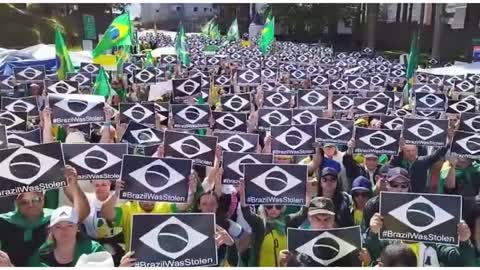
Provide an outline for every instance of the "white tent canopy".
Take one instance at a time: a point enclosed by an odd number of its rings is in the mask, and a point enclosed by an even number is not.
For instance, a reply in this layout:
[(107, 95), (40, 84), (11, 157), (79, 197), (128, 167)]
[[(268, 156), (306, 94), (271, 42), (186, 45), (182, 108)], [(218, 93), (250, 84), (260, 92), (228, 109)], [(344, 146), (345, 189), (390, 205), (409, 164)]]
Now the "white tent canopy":
[[(0, 59), (4, 59), (8, 57), (18, 57), (19, 59), (32, 60), (47, 60), (56, 58), (56, 52), (54, 44), (39, 44), (19, 50), (0, 48)], [(74, 66), (80, 66), (81, 62), (89, 63), (93, 62), (91, 51), (81, 51), (75, 52), (69, 51), (70, 57)]]
[(470, 63), (468, 63), (456, 62), (455, 65), (447, 67), (443, 67), (427, 69), (417, 69), (417, 72), (422, 72), (437, 75), (453, 75), (476, 74), (480, 74), (480, 62)]

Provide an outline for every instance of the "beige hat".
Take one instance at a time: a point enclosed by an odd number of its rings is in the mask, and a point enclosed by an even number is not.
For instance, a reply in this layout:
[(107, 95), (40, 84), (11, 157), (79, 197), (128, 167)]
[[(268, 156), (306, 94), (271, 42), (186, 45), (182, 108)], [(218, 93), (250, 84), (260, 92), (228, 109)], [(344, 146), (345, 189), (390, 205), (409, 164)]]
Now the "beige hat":
[(87, 143), (87, 142), (83, 133), (79, 131), (74, 131), (76, 132), (70, 132), (66, 137), (65, 142), (68, 143)]
[(114, 267), (114, 263), (112, 255), (109, 252), (105, 251), (100, 251), (102, 252), (98, 252), (89, 254), (84, 254), (80, 256), (75, 266), (76, 267)]
[(49, 226), (51, 227), (60, 222), (69, 222), (74, 224), (78, 224), (79, 218), (78, 214), (75, 209), (69, 206), (63, 206), (54, 210), (51, 215), (50, 220), (50, 224)]

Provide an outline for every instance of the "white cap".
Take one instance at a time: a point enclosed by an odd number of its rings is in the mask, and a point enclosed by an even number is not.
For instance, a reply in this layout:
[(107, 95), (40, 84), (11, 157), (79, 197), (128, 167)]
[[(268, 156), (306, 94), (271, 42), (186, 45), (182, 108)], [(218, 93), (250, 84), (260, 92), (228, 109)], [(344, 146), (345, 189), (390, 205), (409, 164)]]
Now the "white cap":
[(54, 210), (51, 216), (50, 220), (50, 224), (49, 226), (51, 227), (60, 222), (68, 222), (76, 224), (78, 223), (79, 219), (78, 213), (72, 207), (68, 206), (63, 206)]
[(84, 135), (81, 131), (73, 131), (75, 132), (70, 132), (66, 137), (65, 142), (68, 143), (87, 143), (87, 142)]
[(76, 263), (75, 267), (114, 267), (114, 263), (112, 255), (109, 252), (105, 251), (100, 251), (102, 252), (98, 252), (89, 254), (84, 254), (80, 256)]

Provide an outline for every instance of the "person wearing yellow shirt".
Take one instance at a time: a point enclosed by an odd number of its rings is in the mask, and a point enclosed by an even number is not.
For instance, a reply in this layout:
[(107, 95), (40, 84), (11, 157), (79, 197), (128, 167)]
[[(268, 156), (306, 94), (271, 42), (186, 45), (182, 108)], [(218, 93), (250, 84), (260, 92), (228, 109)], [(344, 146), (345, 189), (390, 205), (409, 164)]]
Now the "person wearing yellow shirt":
[(192, 174), (189, 180), (189, 193), (187, 203), (178, 204), (174, 203), (160, 202), (134, 201), (129, 201), (117, 207), (116, 207), (119, 196), (124, 187), (124, 182), (120, 180), (116, 182), (115, 192), (103, 203), (101, 210), (101, 217), (117, 226), (122, 228), (124, 236), (126, 251), (130, 250), (132, 222), (132, 215), (136, 214), (151, 213), (155, 214), (185, 212), (189, 208), (193, 202), (197, 184), (197, 178)]

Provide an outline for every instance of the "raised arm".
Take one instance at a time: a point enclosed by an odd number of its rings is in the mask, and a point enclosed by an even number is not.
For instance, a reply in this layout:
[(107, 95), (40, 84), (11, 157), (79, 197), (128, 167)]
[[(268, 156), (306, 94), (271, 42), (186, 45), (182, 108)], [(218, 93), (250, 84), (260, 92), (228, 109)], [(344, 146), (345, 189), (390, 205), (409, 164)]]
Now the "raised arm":
[(64, 188), (65, 193), (73, 203), (73, 208), (78, 212), (79, 216), (79, 221), (83, 221), (89, 215), (90, 211), (90, 207), (87, 199), (83, 191), (78, 184), (78, 178), (77, 171), (71, 166), (67, 165), (65, 168), (65, 177), (67, 180), (68, 186)]

